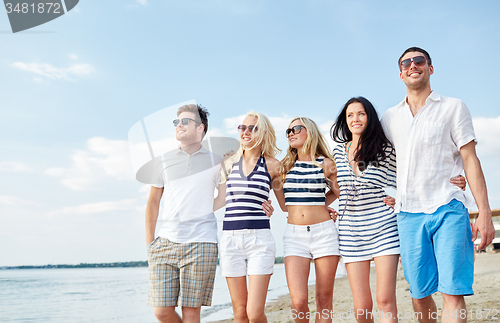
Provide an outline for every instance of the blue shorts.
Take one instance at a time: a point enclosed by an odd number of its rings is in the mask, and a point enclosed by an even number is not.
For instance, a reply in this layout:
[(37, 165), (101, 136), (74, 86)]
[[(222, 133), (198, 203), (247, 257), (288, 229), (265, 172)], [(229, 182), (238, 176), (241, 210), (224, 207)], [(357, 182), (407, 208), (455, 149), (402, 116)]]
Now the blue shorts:
[(473, 295), (474, 253), (474, 248), (468, 212), (462, 203), (453, 198), (451, 202), (438, 208), (433, 214), (400, 212), (397, 217), (400, 240), (400, 246), (401, 256), (405, 278), (410, 285), (411, 296), (416, 299), (424, 298), (438, 291), (450, 295)]

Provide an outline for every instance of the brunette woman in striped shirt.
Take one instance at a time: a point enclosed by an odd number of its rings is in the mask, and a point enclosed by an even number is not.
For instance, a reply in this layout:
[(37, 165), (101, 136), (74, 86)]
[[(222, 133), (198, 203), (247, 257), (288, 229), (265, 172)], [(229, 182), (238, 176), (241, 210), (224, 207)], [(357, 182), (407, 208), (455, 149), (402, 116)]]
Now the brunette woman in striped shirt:
[[(383, 188), (388, 187), (396, 188), (396, 158), (395, 151), (385, 135), (376, 111), (372, 104), (364, 96), (349, 99), (344, 106), (331, 130), (332, 139), (340, 144), (333, 151), (338, 171), (337, 180), (340, 186), (339, 209), (341, 216), (339, 220), (340, 251), (345, 263), (351, 288), (357, 322), (374, 322), (372, 313), (373, 305), (369, 280), (371, 259), (375, 264), (377, 277), (376, 292), (380, 322), (397, 321), (396, 292), (397, 269), (400, 250), (396, 214), (385, 202), (389, 201)], [(458, 187), (465, 188), (465, 179), (462, 177), (449, 180)]]

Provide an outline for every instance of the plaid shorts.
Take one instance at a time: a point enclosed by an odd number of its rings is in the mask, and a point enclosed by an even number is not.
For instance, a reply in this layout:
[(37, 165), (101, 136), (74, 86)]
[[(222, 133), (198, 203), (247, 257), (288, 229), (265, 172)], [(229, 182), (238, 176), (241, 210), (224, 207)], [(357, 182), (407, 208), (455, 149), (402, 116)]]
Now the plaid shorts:
[(218, 252), (216, 243), (194, 242), (196, 243), (175, 243), (161, 237), (157, 237), (148, 248), (149, 280), (149, 291), (147, 304), (156, 307), (163, 307), (176, 306), (196, 308), (202, 306), (210, 306), (211, 304), (217, 261)]

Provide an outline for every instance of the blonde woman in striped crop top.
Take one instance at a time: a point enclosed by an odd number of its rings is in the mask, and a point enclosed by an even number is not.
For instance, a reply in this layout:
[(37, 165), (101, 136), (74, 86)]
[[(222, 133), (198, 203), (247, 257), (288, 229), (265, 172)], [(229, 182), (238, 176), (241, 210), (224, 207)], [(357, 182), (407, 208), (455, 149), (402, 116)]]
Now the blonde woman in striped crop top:
[(280, 162), (274, 157), (279, 150), (276, 145), (276, 138), (274, 130), (270, 122), (266, 116), (257, 112), (250, 112), (245, 117), (242, 124), (238, 126), (240, 137), (240, 149), (225, 163), (222, 177), (223, 181), (220, 185), (218, 198), (214, 202), (214, 210), (226, 205), (223, 226), (223, 232), (219, 242), (220, 266), (222, 275), (226, 278), (231, 297), (234, 316), (234, 322), (268, 322), (264, 312), (268, 286), (273, 271), (276, 251), (275, 242), (270, 230), (270, 221), (263, 209), (262, 203), (268, 201), (270, 189), (274, 189), (276, 195), (282, 199), (283, 193), (279, 176)]
[[(308, 280), (311, 259), (314, 259), (316, 275), (316, 311), (323, 314), (329, 313), (316, 318), (316, 322), (331, 322), (331, 317), (334, 281), (340, 254), (337, 229), (327, 206), (333, 202), (340, 194), (336, 180), (336, 166), (329, 149), (315, 122), (308, 118), (301, 117), (293, 119), (287, 130), (287, 134), (289, 145), (286, 156), (282, 161), (282, 167), (280, 175), (284, 188), (285, 199), (278, 199), (282, 210), (288, 212), (288, 221), (284, 236), (284, 251), (286, 276), (292, 302), (292, 314), (295, 314), (295, 322), (309, 322), (308, 315), (309, 311), (308, 302)], [(326, 193), (326, 186), (331, 189)]]

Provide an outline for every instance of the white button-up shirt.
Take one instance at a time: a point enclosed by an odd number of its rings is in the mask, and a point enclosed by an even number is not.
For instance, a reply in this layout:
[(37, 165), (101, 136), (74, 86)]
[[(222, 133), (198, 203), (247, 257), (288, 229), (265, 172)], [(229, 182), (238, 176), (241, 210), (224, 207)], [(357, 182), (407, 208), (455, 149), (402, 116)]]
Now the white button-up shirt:
[(163, 202), (162, 225), (157, 235), (178, 243), (203, 242), (217, 242), (217, 223), (213, 210), (214, 192), (220, 181), (221, 157), (203, 148), (191, 155), (180, 149), (163, 154), (157, 163), (162, 165), (156, 176), (152, 181), (154, 186), (159, 188), (164, 187)]
[(459, 151), (462, 146), (472, 141), (476, 141), (471, 116), (467, 107), (461, 100), (442, 96), (433, 91), (426, 100), (426, 104), (413, 116), (406, 99), (396, 106), (386, 111), (381, 121), (388, 139), (392, 142), (396, 150), (397, 170), (397, 190), (395, 212), (428, 213), (433, 213), (441, 206), (447, 204), (454, 198), (466, 204), (466, 199), (463, 191), (449, 182), (451, 178), (459, 175), (463, 170), (462, 158)]

